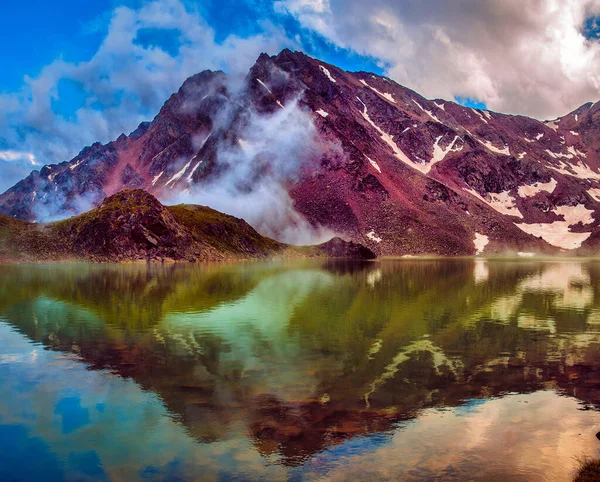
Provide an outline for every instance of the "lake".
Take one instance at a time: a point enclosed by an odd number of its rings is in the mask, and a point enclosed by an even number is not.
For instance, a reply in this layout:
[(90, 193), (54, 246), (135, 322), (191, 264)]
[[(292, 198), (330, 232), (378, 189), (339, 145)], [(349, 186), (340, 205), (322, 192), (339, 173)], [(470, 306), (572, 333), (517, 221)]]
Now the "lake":
[(0, 266), (0, 480), (54, 481), (139, 480), (457, 480), (570, 480), (581, 457), (599, 455), (600, 408), (600, 261), (479, 260), (387, 260), (371, 262), (268, 262), (210, 265), (82, 265)]

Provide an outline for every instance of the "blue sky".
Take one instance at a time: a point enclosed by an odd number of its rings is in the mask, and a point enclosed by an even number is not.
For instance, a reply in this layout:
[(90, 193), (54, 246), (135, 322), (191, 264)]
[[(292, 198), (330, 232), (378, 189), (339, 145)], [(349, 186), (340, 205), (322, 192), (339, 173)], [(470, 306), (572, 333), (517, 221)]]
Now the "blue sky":
[[(14, 1), (8, 0), (3, 5), (3, 13), (0, 19), (0, 57), (9, 61), (0, 72), (0, 91), (15, 91), (22, 85), (24, 76), (37, 76), (43, 67), (57, 58), (75, 62), (88, 60), (99, 47), (108, 27), (111, 11), (116, 7), (122, 5), (136, 8), (145, 2), (139, 1), (117, 1), (101, 0), (89, 2), (78, 0), (56, 0), (52, 3), (45, 0)], [(217, 41), (221, 41), (232, 33), (244, 37), (262, 32), (259, 20), (269, 20), (284, 27), (290, 38), (300, 35), (311, 41), (306, 45), (311, 46), (312, 54), (328, 58), (330, 62), (351, 70), (370, 70), (380, 74), (382, 70), (374, 59), (356, 54), (346, 49), (340, 49), (303, 29), (296, 20), (288, 16), (276, 14), (270, 1), (260, 0), (241, 1), (233, 0), (186, 1), (189, 9), (197, 9), (215, 31)], [(146, 40), (168, 48), (169, 40), (162, 32), (156, 31), (146, 36)]]
[(0, 91), (16, 91), (21, 85), (25, 75), (34, 76), (39, 73), (42, 67), (60, 56), (74, 60), (81, 60), (92, 55), (100, 40), (98, 34), (85, 34), (84, 23), (93, 21), (109, 7), (109, 2), (83, 2), (75, 0), (64, 0), (56, 2), (49, 2), (45, 0), (33, 0), (29, 1), (7, 1), (3, 3), (0, 19), (0, 57), (10, 64), (0, 70)]
[[(33, 169), (45, 164), (60, 162), (71, 158), (85, 145), (96, 141), (107, 142), (121, 133), (133, 130), (140, 121), (152, 118), (171, 92), (175, 90), (186, 77), (205, 68), (229, 68), (227, 61), (221, 64), (213, 59), (197, 63), (197, 68), (183, 66), (171, 83), (158, 79), (159, 88), (114, 85), (110, 81), (103, 87), (91, 87), (82, 74), (72, 74), (77, 65), (91, 64), (96, 79), (111, 76), (98, 65), (104, 62), (108, 70), (115, 57), (104, 55), (97, 62), (93, 61), (111, 31), (119, 6), (138, 12), (153, 1), (149, 0), (103, 0), (91, 2), (76, 0), (5, 1), (0, 19), (0, 55), (4, 60), (4, 68), (0, 72), (0, 122), (0, 193), (11, 186)], [(191, 15), (191, 23), (202, 24), (203, 31), (211, 31), (212, 39), (199, 42), (209, 50), (213, 44), (220, 45), (232, 38), (257, 39), (244, 67), (249, 68), (251, 56), (259, 56), (261, 43), (272, 55), (284, 47), (301, 48), (308, 53), (350, 70), (368, 70), (383, 74), (383, 63), (369, 56), (336, 46), (319, 35), (303, 27), (293, 16), (275, 11), (273, 2), (264, 0), (239, 1), (231, 0), (182, 0), (182, 4)], [(173, 27), (166, 25), (153, 26), (157, 22), (140, 20), (136, 37), (131, 43), (144, 48), (147, 55), (160, 49), (180, 63), (185, 61), (179, 49), (190, 42), (180, 14)], [(142, 76), (145, 69), (157, 71), (154, 61), (150, 60), (136, 69)], [(168, 60), (157, 66), (168, 74)], [(158, 3), (177, 4), (180, 0), (159, 0)], [(93, 123), (89, 129), (86, 122)]]
[(541, 0), (525, 4), (520, 0), (461, 0), (460, 10), (445, 0), (290, 0), (54, 0), (5, 0), (0, 18), (0, 55), (4, 62), (0, 74), (0, 192), (7, 188), (34, 168), (71, 159), (81, 148), (96, 141), (107, 142), (154, 116), (164, 101), (188, 76), (205, 69), (224, 69), (234, 74), (244, 72), (263, 50), (273, 55), (285, 47), (299, 50), (348, 70), (365, 70), (386, 75), (430, 98), (444, 98), (475, 107), (548, 119), (565, 114), (587, 102), (600, 99), (600, 43), (598, 39), (600, 0)]
[[(138, 8), (147, 1), (116, 1), (102, 0), (84, 3), (80, 0), (58, 0), (51, 2), (44, 0), (26, 1), (10, 1), (3, 5), (3, 14), (0, 18), (0, 31), (3, 38), (0, 44), (0, 57), (8, 61), (8, 65), (0, 71), (0, 92), (14, 92), (22, 86), (25, 76), (34, 77), (40, 74), (42, 68), (59, 58), (69, 62), (79, 62), (89, 60), (98, 49), (107, 31), (112, 10), (119, 6)], [(220, 42), (232, 34), (244, 37), (259, 34), (264, 31), (261, 22), (268, 21), (284, 29), (291, 40), (298, 36), (304, 40), (303, 47), (306, 52), (348, 70), (366, 70), (383, 74), (382, 64), (371, 57), (359, 55), (350, 50), (337, 47), (320, 36), (302, 28), (294, 18), (274, 12), (272, 1), (260, 0), (241, 1), (233, 0), (203, 0), (185, 2), (188, 9), (197, 11), (215, 31), (215, 41)], [(178, 32), (174, 29), (146, 29), (138, 33), (138, 42), (145, 46), (156, 46), (173, 55), (177, 54)], [(81, 105), (81, 97), (72, 85), (64, 84), (59, 101), (55, 103), (56, 108), (67, 115)]]

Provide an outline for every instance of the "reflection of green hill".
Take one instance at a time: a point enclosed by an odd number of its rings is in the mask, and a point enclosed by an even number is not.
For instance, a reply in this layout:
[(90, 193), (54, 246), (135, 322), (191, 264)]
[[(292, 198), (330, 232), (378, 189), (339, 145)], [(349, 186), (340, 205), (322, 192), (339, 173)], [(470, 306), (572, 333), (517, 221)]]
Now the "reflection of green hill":
[(53, 349), (77, 352), (86, 363), (134, 378), (142, 387), (155, 391), (196, 437), (207, 441), (225, 438), (232, 423), (245, 423), (262, 453), (280, 452), (286, 456), (307, 455), (356, 434), (389, 429), (391, 422), (412, 417), (423, 407), (460, 405), (467, 399), (555, 387), (593, 405), (600, 401), (597, 391), (600, 308), (597, 293), (598, 265), (575, 263), (519, 263), (449, 261), (389, 262), (363, 265), (304, 263), (257, 263), (195, 267), (169, 266), (78, 266), (2, 267), (0, 282), (0, 314), (25, 334)]
[(242, 296), (255, 285), (260, 277), (269, 275), (266, 269), (252, 269), (258, 265), (250, 263), (246, 265), (205, 265), (195, 266), (173, 265), (55, 265), (33, 266), (0, 265), (0, 312), (19, 302), (42, 296), (74, 304), (93, 312), (109, 325), (125, 329), (145, 329), (158, 323), (165, 313), (176, 311), (204, 311), (220, 303), (224, 303)]

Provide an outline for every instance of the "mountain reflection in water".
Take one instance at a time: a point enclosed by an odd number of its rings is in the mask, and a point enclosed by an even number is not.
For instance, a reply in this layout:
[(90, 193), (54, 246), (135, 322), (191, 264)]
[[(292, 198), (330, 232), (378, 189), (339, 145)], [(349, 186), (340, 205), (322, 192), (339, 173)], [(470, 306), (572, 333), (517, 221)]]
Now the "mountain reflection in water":
[(600, 426), (600, 263), (567, 261), (405, 260), (362, 263), (282, 262), (189, 266), (137, 266), (0, 266), (0, 479), (42, 480), (228, 479), (311, 480), (321, 479), (460, 480), (470, 479), (567, 480), (577, 464), (573, 457), (597, 453), (595, 434)]

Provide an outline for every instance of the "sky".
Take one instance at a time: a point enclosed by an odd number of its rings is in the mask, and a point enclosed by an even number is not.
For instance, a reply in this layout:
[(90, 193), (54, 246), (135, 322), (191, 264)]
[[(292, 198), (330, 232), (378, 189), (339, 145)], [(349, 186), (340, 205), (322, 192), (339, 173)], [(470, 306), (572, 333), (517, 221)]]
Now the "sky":
[(600, 0), (232, 0), (98, 0), (90, 3), (77, 0), (4, 0), (0, 22), (0, 193), (41, 165), (66, 161), (92, 142), (107, 142), (134, 129), (140, 122), (152, 119), (164, 101), (191, 75), (205, 69), (221, 69), (233, 75), (243, 75), (262, 51), (274, 55), (284, 48), (297, 49), (347, 70), (365, 70), (385, 75), (429, 98), (442, 98), (481, 108), (549, 120), (568, 113), (582, 104), (600, 99)]

